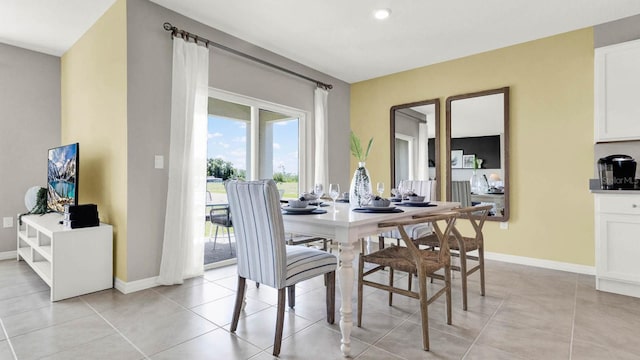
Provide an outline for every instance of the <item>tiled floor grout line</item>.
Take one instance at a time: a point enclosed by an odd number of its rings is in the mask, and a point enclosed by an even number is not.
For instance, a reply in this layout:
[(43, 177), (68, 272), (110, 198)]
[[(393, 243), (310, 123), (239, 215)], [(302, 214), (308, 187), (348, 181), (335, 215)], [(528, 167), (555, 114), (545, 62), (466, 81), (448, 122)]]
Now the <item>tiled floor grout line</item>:
[(143, 355), (145, 359), (150, 359), (148, 355), (145, 353), (121, 332), (109, 321), (101, 314), (91, 305), (82, 297), (80, 297), (81, 300), (104, 321), (111, 327), (127, 342), (142, 355)]
[(578, 280), (579, 276), (576, 276), (576, 280), (574, 296), (574, 302), (572, 318), (571, 336), (569, 346), (569, 360), (573, 359), (572, 358), (573, 343), (574, 339), (575, 325), (575, 321), (577, 309), (577, 305), (578, 285)]
[(1, 327), (10, 350), (13, 355), (14, 359), (17, 360), (17, 354), (16, 354), (11, 342), (8, 334), (3, 322), (1, 318), (0, 319), (0, 329)]
[[(219, 329), (224, 331), (261, 350), (259, 351), (264, 353), (268, 349), (274, 345), (271, 345), (264, 349), (260, 346), (251, 342), (247, 339), (245, 339), (219, 325), (212, 322), (205, 317), (199, 314), (179, 303), (173, 299), (159, 292), (155, 288), (151, 288), (150, 290), (163, 297), (170, 301), (204, 320), (209, 322), (218, 327), (210, 331), (214, 331)], [(184, 342), (172, 346), (172, 348), (180, 345), (184, 343), (192, 340), (203, 335), (205, 335), (201, 334), (193, 338), (185, 340)], [(269, 308), (264, 309), (259, 311), (260, 312), (264, 311)], [(276, 306), (270, 305), (268, 307), (274, 307)], [(204, 279), (208, 282), (209, 280)], [(229, 296), (234, 296), (233, 294)], [(162, 351), (169, 350), (166, 349)], [(290, 337), (290, 334), (287, 338)], [(284, 341), (286, 338), (283, 338)], [(219, 286), (221, 285), (215, 284)], [(302, 328), (304, 329), (308, 327)]]
[[(465, 359), (468, 355), (471, 350), (475, 345), (485, 330), (487, 328), (503, 305), (506, 299), (502, 299), (500, 303), (496, 309), (487, 321), (464, 354), (461, 359)], [(510, 296), (508, 294), (507, 298)]]

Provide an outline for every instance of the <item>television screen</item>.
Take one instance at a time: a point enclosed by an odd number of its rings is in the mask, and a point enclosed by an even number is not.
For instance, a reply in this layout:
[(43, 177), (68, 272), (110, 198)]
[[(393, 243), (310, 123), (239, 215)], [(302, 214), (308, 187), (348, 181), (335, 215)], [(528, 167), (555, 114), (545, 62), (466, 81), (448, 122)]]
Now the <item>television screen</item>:
[(64, 212), (64, 205), (68, 204), (77, 205), (79, 162), (79, 144), (75, 143), (50, 149), (48, 150), (48, 190), (47, 201), (49, 209), (56, 212)]

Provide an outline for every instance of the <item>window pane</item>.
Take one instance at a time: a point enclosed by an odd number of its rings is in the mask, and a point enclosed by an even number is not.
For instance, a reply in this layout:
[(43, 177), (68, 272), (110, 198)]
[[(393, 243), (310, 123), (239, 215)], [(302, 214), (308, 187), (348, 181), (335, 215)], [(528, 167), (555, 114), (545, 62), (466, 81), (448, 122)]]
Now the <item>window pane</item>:
[(273, 178), (278, 184), (279, 188), (285, 190), (285, 196), (290, 197), (296, 197), (300, 190), (298, 189), (299, 159), (298, 153), (299, 143), (299, 119), (280, 113), (264, 110), (259, 110), (260, 126), (260, 178)]

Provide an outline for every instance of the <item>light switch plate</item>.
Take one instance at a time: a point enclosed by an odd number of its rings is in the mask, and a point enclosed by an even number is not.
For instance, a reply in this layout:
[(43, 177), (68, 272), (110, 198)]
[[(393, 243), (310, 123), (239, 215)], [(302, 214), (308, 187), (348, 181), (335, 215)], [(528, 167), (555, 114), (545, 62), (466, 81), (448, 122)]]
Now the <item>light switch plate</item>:
[(13, 218), (11, 217), (3, 217), (3, 228), (9, 228), (13, 227)]
[(155, 155), (154, 161), (154, 165), (156, 169), (163, 169), (164, 167), (164, 157), (161, 155)]
[(508, 222), (500, 222), (500, 229), (508, 229)]

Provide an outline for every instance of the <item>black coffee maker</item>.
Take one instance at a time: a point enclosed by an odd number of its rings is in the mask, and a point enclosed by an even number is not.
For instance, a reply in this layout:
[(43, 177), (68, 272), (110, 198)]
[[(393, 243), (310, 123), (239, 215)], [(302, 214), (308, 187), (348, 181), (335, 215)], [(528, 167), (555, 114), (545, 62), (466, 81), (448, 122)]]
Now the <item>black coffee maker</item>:
[(601, 189), (606, 190), (631, 189), (635, 187), (636, 162), (631, 156), (617, 154), (598, 159), (598, 167), (601, 185)]

